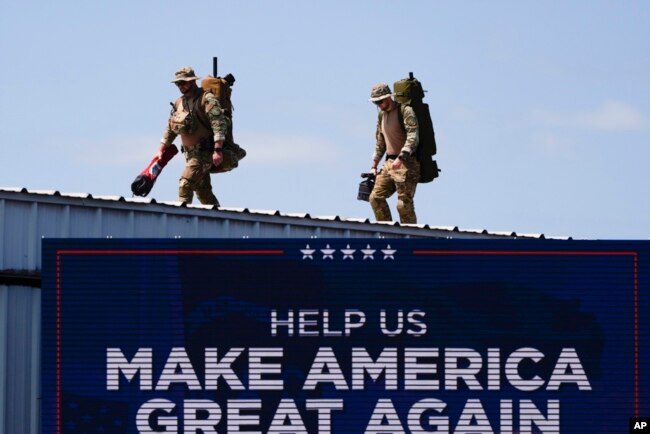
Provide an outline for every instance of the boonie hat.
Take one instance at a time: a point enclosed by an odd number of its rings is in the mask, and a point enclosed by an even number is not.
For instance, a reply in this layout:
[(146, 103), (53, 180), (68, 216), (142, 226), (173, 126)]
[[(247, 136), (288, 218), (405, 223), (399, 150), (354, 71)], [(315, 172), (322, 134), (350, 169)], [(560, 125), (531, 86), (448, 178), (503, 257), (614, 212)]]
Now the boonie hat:
[(181, 81), (191, 81), (200, 79), (196, 75), (192, 67), (184, 67), (175, 72), (175, 79), (170, 82), (175, 83)]
[(392, 95), (391, 91), (388, 85), (384, 83), (380, 83), (375, 85), (372, 89), (371, 94), (369, 101), (374, 102), (379, 101), (383, 99), (391, 97)]

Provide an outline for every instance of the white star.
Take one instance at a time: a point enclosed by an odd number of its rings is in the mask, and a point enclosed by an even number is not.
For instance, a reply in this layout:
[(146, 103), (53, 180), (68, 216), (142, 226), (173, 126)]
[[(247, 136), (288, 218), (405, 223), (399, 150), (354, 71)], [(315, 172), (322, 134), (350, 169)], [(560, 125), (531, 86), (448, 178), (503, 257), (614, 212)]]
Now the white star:
[(303, 255), (303, 260), (306, 259), (312, 259), (313, 261), (313, 254), (315, 251), (315, 249), (311, 249), (308, 243), (305, 248), (300, 250)]
[(386, 248), (381, 250), (384, 255), (384, 260), (389, 259), (394, 260), (394, 254), (396, 251), (396, 249), (391, 249), (391, 247), (389, 243)]
[(365, 249), (361, 249), (361, 252), (364, 254), (363, 259), (370, 259), (374, 260), (374, 254), (376, 251), (376, 249), (371, 249), (369, 245), (368, 243)]
[(325, 249), (321, 249), (321, 251), (323, 254), (323, 259), (333, 259), (333, 254), (336, 250), (335, 249), (331, 249), (329, 244), (327, 244)]
[(349, 243), (346, 247), (346, 249), (341, 249), (341, 252), (343, 253), (343, 257), (344, 261), (346, 258), (354, 259), (353, 255), (356, 250), (357, 249), (351, 249)]

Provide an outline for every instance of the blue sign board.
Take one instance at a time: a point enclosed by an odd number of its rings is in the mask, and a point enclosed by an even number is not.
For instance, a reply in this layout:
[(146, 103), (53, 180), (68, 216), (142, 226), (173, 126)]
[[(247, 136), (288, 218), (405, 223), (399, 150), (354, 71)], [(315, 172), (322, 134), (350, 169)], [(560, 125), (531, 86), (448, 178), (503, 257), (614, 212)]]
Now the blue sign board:
[(625, 433), (631, 419), (650, 416), (650, 242), (609, 241), (378, 239), (43, 240), (42, 371), (42, 424), (44, 433), (316, 433), (457, 433)]

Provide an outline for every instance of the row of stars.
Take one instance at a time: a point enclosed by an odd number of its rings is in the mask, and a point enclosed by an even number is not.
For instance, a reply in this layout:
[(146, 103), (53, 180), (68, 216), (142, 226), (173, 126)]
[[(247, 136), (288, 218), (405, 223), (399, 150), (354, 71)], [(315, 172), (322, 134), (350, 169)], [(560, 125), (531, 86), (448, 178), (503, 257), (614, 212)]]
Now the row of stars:
[[(319, 249), (311, 248), (309, 244), (307, 244), (304, 249), (300, 249), (300, 251), (303, 255), (302, 259), (304, 260), (308, 259), (313, 260), (317, 251), (320, 251), (322, 255), (322, 259), (334, 259), (334, 255), (338, 249), (332, 249), (328, 243), (325, 248)], [(372, 249), (368, 243), (365, 249), (359, 249), (359, 250), (363, 255), (362, 259), (368, 259), (375, 260), (374, 255), (377, 251), (377, 249)], [(342, 254), (342, 259), (354, 259), (354, 253), (357, 252), (357, 249), (352, 249), (349, 244), (343, 249), (339, 249)], [(383, 260), (389, 259), (394, 260), (394, 254), (396, 253), (396, 249), (391, 248), (389, 243), (386, 248), (378, 250), (384, 255)]]

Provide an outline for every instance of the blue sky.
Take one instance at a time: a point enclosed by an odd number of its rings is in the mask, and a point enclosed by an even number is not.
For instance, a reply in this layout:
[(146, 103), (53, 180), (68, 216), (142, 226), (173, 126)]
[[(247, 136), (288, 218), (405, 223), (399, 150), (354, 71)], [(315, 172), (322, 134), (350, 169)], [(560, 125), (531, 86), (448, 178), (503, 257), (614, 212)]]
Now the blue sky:
[[(236, 171), (211, 178), (222, 206), (358, 218), (373, 218), (368, 203), (355, 200), (361, 172), (369, 170), (377, 112), (367, 100), (372, 85), (381, 81), (391, 84), (413, 72), (424, 84), (436, 131), (441, 177), (430, 184), (420, 184), (415, 198), (418, 221), (430, 225), (594, 239), (650, 239), (650, 171), (650, 2), (644, 1), (326, 1), (198, 1), (184, 4), (168, 1), (4, 1), (0, 18), (0, 128), (5, 152), (0, 162), (0, 186), (131, 197), (130, 183), (155, 153), (170, 107), (179, 92), (170, 82), (176, 69), (189, 64), (201, 75), (211, 74), (212, 56), (219, 56), (220, 74), (232, 72), (237, 79), (233, 91), (235, 138), (250, 154)], [(174, 201), (183, 160), (177, 156), (162, 174), (149, 197)]]

